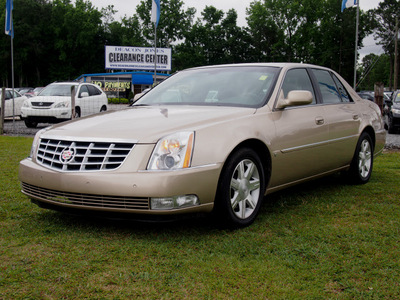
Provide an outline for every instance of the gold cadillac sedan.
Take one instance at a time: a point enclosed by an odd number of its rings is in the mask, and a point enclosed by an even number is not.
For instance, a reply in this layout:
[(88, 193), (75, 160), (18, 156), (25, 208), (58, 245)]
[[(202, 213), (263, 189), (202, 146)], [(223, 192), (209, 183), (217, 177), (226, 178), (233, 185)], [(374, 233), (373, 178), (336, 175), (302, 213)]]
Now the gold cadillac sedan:
[(20, 162), (19, 177), (22, 183), (22, 192), (40, 207), (76, 212), (95, 211), (108, 215), (119, 213), (132, 218), (145, 215), (170, 215), (213, 212), (228, 225), (237, 227), (250, 225), (257, 215), (265, 195), (296, 184), (340, 171), (346, 171), (348, 180), (357, 184), (367, 183), (371, 176), (374, 156), (378, 155), (384, 147), (385, 135), (380, 109), (373, 102), (361, 99), (340, 75), (329, 69), (313, 65), (299, 64), (258, 63), (199, 67), (178, 72), (148, 92), (133, 105), (125, 110), (104, 113), (52, 126), (39, 131), (34, 139), (30, 156)]

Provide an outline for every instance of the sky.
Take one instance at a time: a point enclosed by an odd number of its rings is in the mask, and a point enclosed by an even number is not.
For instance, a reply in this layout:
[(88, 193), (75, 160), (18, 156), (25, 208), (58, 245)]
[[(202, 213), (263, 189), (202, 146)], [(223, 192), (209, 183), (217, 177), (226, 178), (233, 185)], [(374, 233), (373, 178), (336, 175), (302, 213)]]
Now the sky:
[[(197, 18), (206, 6), (213, 6), (226, 12), (233, 7), (238, 12), (238, 26), (246, 26), (246, 8), (248, 8), (253, 0), (187, 0), (183, 0), (185, 8), (190, 7), (195, 7), (197, 11)], [(118, 22), (124, 15), (130, 16), (135, 13), (135, 9), (142, 0), (92, 0), (92, 5), (100, 9), (109, 5), (114, 5), (114, 9), (118, 11), (115, 17)], [(379, 55), (383, 53), (381, 47), (376, 45), (372, 35), (363, 40), (364, 47), (359, 52), (361, 58), (369, 53), (373, 53)], [(360, 8), (365, 11), (377, 7), (382, 0), (359, 0)]]

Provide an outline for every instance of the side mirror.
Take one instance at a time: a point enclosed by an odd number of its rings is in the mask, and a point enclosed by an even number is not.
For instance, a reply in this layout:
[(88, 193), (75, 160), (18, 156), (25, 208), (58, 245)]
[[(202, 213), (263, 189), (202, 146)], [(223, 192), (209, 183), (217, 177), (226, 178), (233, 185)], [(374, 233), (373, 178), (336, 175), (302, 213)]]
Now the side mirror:
[(279, 109), (292, 106), (297, 106), (308, 105), (312, 103), (313, 97), (311, 92), (310, 91), (302, 90), (293, 90), (288, 93), (288, 95), (287, 99), (281, 98), (278, 100), (277, 107)]
[(82, 92), (80, 96), (80, 98), (84, 98), (89, 96), (88, 92)]

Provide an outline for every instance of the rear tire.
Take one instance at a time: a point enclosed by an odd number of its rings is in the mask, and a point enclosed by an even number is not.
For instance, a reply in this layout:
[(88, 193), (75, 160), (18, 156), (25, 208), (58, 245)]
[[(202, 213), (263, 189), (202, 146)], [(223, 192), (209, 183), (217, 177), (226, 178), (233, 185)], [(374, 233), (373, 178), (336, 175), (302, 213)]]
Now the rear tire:
[(219, 182), (215, 206), (215, 211), (219, 219), (226, 225), (230, 227), (244, 227), (253, 223), (260, 209), (265, 191), (265, 176), (263, 166), (261, 161), (257, 154), (250, 148), (242, 148), (232, 154), (223, 168)]
[(348, 176), (351, 183), (356, 184), (364, 184), (368, 182), (371, 176), (373, 167), (373, 150), (374, 148), (371, 137), (368, 133), (364, 132), (361, 135), (357, 144), (356, 150), (348, 172)]

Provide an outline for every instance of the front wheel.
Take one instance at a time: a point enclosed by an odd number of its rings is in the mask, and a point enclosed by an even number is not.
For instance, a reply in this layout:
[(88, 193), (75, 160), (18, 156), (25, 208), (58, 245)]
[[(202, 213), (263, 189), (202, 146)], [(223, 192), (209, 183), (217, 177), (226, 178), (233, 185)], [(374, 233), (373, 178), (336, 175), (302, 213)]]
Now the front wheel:
[(261, 160), (255, 152), (248, 148), (242, 148), (233, 154), (226, 163), (221, 174), (217, 193), (216, 204), (216, 208), (217, 216), (221, 217), (225, 224), (235, 227), (244, 227), (253, 223), (260, 209), (265, 189), (265, 178), (264, 171)]
[(364, 132), (359, 139), (353, 159), (351, 163), (350, 168), (348, 173), (350, 181), (355, 184), (364, 184), (368, 182), (371, 176), (373, 167), (373, 144), (370, 135)]
[(38, 124), (38, 122), (35, 122), (28, 119), (25, 119), (24, 122), (27, 128), (36, 128)]

